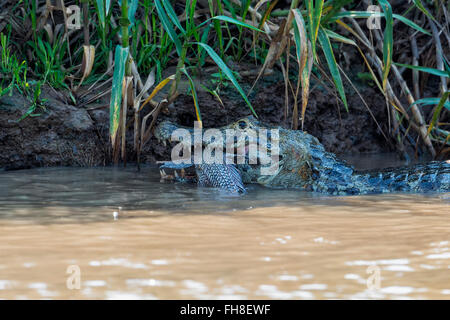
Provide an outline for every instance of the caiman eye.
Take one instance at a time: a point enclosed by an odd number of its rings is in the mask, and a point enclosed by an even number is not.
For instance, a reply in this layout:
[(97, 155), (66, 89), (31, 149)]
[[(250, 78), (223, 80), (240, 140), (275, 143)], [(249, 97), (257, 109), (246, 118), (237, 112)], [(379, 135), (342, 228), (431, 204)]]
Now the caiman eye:
[(242, 120), (238, 122), (239, 128), (241, 129), (245, 129), (247, 126), (247, 122), (246, 122)]

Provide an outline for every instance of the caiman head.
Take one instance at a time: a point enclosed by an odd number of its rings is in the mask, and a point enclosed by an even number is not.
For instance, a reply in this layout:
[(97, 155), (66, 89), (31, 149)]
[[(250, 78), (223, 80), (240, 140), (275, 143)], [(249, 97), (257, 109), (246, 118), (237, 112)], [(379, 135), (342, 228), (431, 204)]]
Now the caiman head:
[[(314, 169), (312, 153), (325, 152), (322, 146), (316, 138), (304, 132), (262, 125), (259, 121), (252, 116), (248, 116), (226, 126), (217, 129), (213, 134), (206, 129), (197, 129), (197, 134), (202, 133), (201, 146), (203, 150), (208, 149), (223, 150), (225, 157), (234, 162), (240, 172), (244, 183), (254, 183), (277, 188), (296, 188), (307, 189), (314, 178)], [(183, 127), (168, 121), (163, 121), (155, 128), (154, 134), (157, 139), (162, 142), (172, 141), (172, 137), (177, 135), (176, 129), (186, 129), (190, 136), (179, 143), (188, 148), (194, 145), (195, 129)], [(217, 138), (217, 134), (221, 134), (222, 138)]]

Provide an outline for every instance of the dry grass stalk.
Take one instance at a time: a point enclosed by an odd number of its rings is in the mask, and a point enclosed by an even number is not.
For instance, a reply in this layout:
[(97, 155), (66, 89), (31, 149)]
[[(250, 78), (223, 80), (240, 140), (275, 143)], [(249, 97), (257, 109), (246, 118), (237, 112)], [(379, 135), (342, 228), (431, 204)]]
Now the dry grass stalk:
[[(431, 155), (435, 158), (436, 154), (430, 138), (427, 133), (427, 129), (422, 115), (416, 104), (413, 104), (411, 108), (414, 118), (417, 123), (419, 128), (418, 132), (423, 140)], [(376, 64), (379, 74), (382, 74), (382, 64), (381, 60), (376, 53), (374, 47), (370, 43), (366, 36), (354, 18), (348, 18), (351, 20), (352, 24), (359, 35), (365, 45), (369, 50), (371, 55), (377, 63)], [(396, 66), (392, 64), (391, 69), (400, 85), (407, 98), (409, 104), (411, 105), (415, 100), (410, 91), (407, 85)], [(386, 94), (388, 98), (392, 98), (395, 94), (394, 94), (391, 86), (387, 80), (386, 90)], [(375, 30), (374, 34), (378, 41), (382, 41), (381, 36), (378, 32), (375, 32), (379, 30)], [(407, 112), (401, 107), (403, 113), (406, 117)]]

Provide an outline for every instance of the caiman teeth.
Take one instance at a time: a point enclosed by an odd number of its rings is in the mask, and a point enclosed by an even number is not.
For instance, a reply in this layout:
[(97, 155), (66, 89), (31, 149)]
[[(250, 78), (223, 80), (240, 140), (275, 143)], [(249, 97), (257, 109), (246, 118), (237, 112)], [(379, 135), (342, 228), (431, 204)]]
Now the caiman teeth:
[(168, 176), (164, 169), (160, 169), (160, 174), (162, 178), (167, 178)]

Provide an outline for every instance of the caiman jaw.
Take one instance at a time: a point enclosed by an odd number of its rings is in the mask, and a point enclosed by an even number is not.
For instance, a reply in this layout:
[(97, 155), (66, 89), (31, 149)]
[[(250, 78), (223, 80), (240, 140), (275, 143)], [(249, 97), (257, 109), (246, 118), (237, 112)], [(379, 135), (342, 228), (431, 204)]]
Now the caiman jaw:
[[(247, 139), (235, 139), (228, 147), (228, 148), (233, 150), (234, 154), (240, 148), (244, 148), (246, 155), (248, 152), (248, 147), (249, 143), (253, 143), (257, 144), (258, 140), (258, 136), (254, 134), (258, 128), (253, 122), (248, 117), (240, 120), (232, 124), (216, 129), (220, 131), (222, 134), (223, 139), (214, 141), (204, 141), (202, 138), (202, 147), (205, 148), (207, 147), (212, 149), (221, 148), (225, 154), (227, 147), (227, 143), (226, 139), (228, 130), (233, 130), (247, 136)], [(176, 130), (180, 129), (187, 130), (191, 136), (191, 141), (187, 141), (183, 140), (178, 142), (188, 147), (193, 147), (194, 143), (193, 138), (196, 131), (192, 128), (180, 126), (169, 121), (164, 121), (157, 125), (154, 131), (154, 135), (160, 143), (162, 143), (166, 146), (168, 142), (172, 142), (172, 136)]]
[(183, 129), (187, 130), (192, 134), (194, 133), (193, 128), (183, 127), (173, 123), (169, 121), (164, 121), (157, 125), (157, 126), (154, 130), (154, 136), (157, 138), (159, 142), (164, 144), (166, 146), (167, 142), (170, 142), (171, 140), (172, 135), (175, 131), (179, 129)]
[[(265, 128), (261, 128), (258, 121), (254, 117), (251, 116), (241, 119), (229, 125), (217, 129), (222, 133), (222, 141), (202, 141), (203, 149), (208, 148), (218, 150), (222, 149), (226, 156), (235, 163), (241, 172), (245, 183), (256, 182), (263, 185), (270, 185), (283, 168), (283, 159), (279, 159), (278, 168), (272, 175), (261, 175), (261, 169), (269, 164), (272, 164), (272, 147), (276, 143), (280, 143), (279, 139), (276, 141), (274, 136), (271, 136), (270, 130), (267, 131), (268, 136), (263, 136), (267, 139), (263, 139), (260, 130)], [(166, 145), (167, 141), (171, 141), (172, 134), (178, 129), (186, 129), (191, 135), (191, 140), (194, 134), (194, 129), (180, 126), (168, 121), (163, 121), (155, 128), (154, 135), (160, 142)], [(190, 149), (193, 145), (193, 141), (189, 141), (177, 142), (183, 144)], [(227, 132), (233, 133), (233, 140), (227, 141)], [(252, 146), (255, 158), (251, 164), (250, 153)], [(245, 138), (240, 139), (234, 136), (235, 132)], [(263, 148), (264, 152), (258, 152)]]

